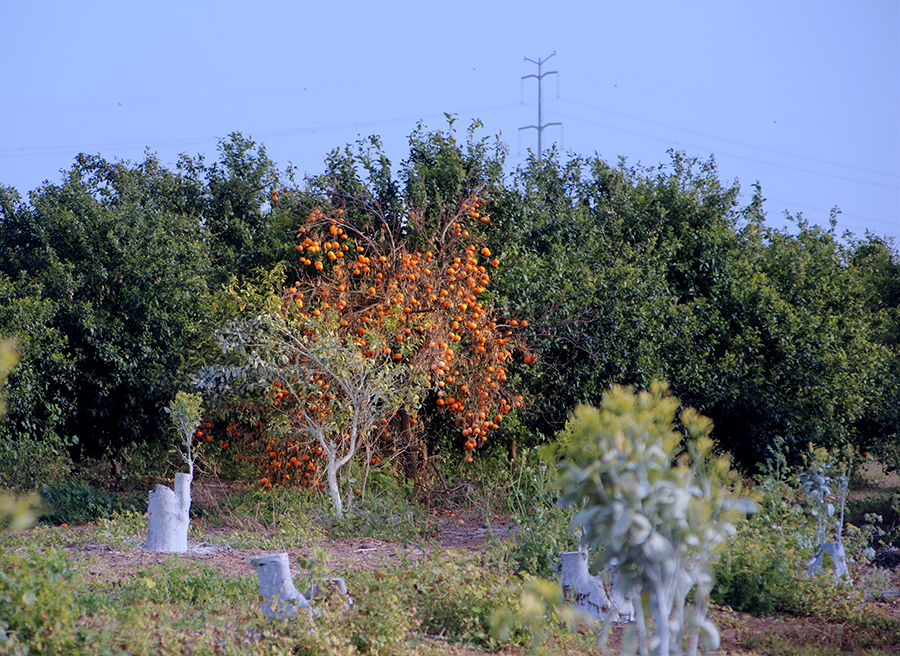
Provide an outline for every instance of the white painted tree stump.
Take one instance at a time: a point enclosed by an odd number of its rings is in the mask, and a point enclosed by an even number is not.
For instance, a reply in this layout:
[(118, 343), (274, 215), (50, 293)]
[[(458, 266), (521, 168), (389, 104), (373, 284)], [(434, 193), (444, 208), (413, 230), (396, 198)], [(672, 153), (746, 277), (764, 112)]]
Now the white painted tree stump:
[(597, 621), (603, 621), (612, 612), (616, 613), (613, 621), (622, 622), (634, 621), (634, 610), (631, 600), (626, 598), (616, 587), (614, 580), (611, 585), (611, 592), (608, 594), (603, 581), (589, 573), (586, 551), (561, 552), (560, 580), (564, 598), (573, 602), (576, 608)]
[(306, 610), (310, 608), (308, 599), (299, 593), (293, 582), (287, 552), (263, 557), (252, 558), (249, 563), (256, 570), (259, 580), (259, 592), (261, 599), (261, 609), (265, 615), (282, 619), (294, 617), (298, 608)]
[(845, 550), (841, 542), (832, 542), (823, 544), (815, 558), (807, 567), (807, 573), (811, 576), (821, 570), (832, 571), (835, 578), (851, 583)]
[[(257, 572), (259, 580), (259, 592), (261, 599), (261, 609), (266, 616), (282, 619), (294, 617), (298, 608), (309, 611), (311, 607), (309, 602), (320, 593), (320, 588), (315, 583), (306, 593), (300, 594), (293, 583), (288, 554), (282, 553), (250, 559), (250, 564)], [(345, 611), (353, 604), (343, 578), (330, 578), (324, 580), (331, 592), (335, 591), (346, 600)]]
[(190, 490), (192, 479), (190, 474), (176, 473), (173, 490), (161, 484), (149, 493), (148, 518), (148, 528), (146, 548), (164, 552), (185, 552), (187, 548), (187, 539), (190, 522), (189, 512), (191, 504)]

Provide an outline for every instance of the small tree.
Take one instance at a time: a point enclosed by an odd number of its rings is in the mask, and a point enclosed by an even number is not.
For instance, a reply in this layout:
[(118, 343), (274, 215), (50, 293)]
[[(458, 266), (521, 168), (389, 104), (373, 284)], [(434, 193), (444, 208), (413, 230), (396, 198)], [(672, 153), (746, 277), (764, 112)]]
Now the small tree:
[[(712, 458), (711, 421), (689, 408), (679, 415), (687, 436), (673, 429), (679, 402), (670, 395), (665, 383), (654, 383), (649, 391), (635, 392), (618, 386), (604, 394), (601, 408), (578, 407), (567, 429), (569, 459), (563, 464), (561, 504), (580, 508), (574, 519), (574, 527), (582, 532), (582, 543), (599, 551), (593, 564), (596, 569), (615, 564), (621, 588), (633, 595), (637, 621), (626, 640), (626, 651), (660, 655), (681, 654), (686, 639), (690, 655), (696, 653), (701, 632), (712, 647), (718, 644), (718, 632), (706, 615), (713, 582), (709, 566), (719, 545), (734, 532), (733, 522), (754, 504), (739, 500), (727, 491), (726, 485), (739, 485), (739, 480), (731, 474), (728, 456)], [(655, 621), (655, 635), (650, 634), (649, 618)], [(693, 591), (692, 604), (686, 602)]]
[[(376, 336), (368, 340), (348, 337), (338, 331), (340, 320), (334, 312), (318, 313), (314, 318), (301, 311), (297, 304), (290, 301), (279, 308), (271, 308), (243, 321), (233, 322), (217, 333), (223, 352), (237, 357), (237, 366), (205, 371), (199, 382), (226, 392), (232, 390), (242, 397), (255, 397), (270, 410), (266, 461), (262, 466), (266, 475), (259, 482), (265, 489), (277, 484), (302, 483), (311, 479), (318, 486), (316, 459), (308, 453), (325, 458), (328, 489), (337, 517), (343, 516), (344, 506), (338, 476), (340, 469), (354, 457), (361, 446), (368, 446), (375, 428), (387, 422), (399, 407), (418, 407), (425, 377), (393, 358), (391, 350)], [(348, 488), (348, 499), (352, 501), (352, 489)]]
[[(797, 475), (810, 505), (810, 511), (817, 521), (815, 556), (807, 571), (813, 573), (824, 565), (827, 558), (836, 577), (850, 579), (842, 540), (845, 506), (852, 466), (852, 449), (846, 448), (842, 454), (847, 458), (846, 468), (835, 480), (833, 473), (839, 464), (835, 454), (821, 447), (815, 449), (811, 444), (807, 470)], [(840, 502), (839, 515), (835, 517), (836, 511), (833, 501), (837, 498)], [(839, 496), (835, 495), (832, 487), (836, 481), (840, 487)], [(834, 540), (829, 540), (833, 530)]]
[(194, 463), (197, 456), (192, 447), (202, 415), (202, 397), (197, 394), (190, 394), (179, 390), (174, 400), (164, 410), (170, 417), (181, 440), (177, 450), (180, 456), (188, 467), (188, 474), (192, 479), (194, 470)]

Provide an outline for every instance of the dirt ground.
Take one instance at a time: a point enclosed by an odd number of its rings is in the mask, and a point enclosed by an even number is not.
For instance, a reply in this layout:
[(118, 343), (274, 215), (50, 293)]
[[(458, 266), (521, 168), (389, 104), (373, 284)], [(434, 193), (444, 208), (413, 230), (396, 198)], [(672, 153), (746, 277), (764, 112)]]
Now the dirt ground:
[[(422, 546), (394, 543), (368, 538), (354, 538), (338, 540), (326, 539), (316, 540), (288, 552), (293, 563), (299, 558), (313, 558), (316, 551), (323, 550), (328, 556), (327, 567), (334, 572), (352, 568), (376, 569), (405, 559), (414, 561), (430, 556), (434, 550), (463, 550), (469, 552), (484, 551), (489, 533), (502, 540), (512, 535), (508, 523), (499, 522), (490, 529), (479, 520), (454, 519), (444, 520), (433, 541)], [(176, 556), (145, 549), (137, 546), (124, 550), (116, 550), (105, 544), (90, 544), (68, 547), (75, 559), (90, 558), (93, 575), (105, 572), (125, 574), (148, 565), (161, 564), (173, 557), (202, 562), (221, 571), (225, 576), (241, 576), (251, 573), (249, 562), (251, 558), (279, 552), (260, 549), (239, 549), (219, 545), (227, 540), (225, 529), (203, 529), (208, 539), (217, 544), (194, 538), (189, 539), (188, 551)], [(81, 527), (69, 527), (69, 531), (77, 531)]]
[[(336, 574), (352, 568), (380, 568), (405, 559), (414, 560), (430, 557), (434, 550), (450, 550), (481, 551), (487, 548), (489, 539), (507, 540), (514, 537), (515, 528), (499, 517), (489, 527), (478, 518), (457, 511), (452, 518), (445, 515), (437, 517), (438, 527), (432, 540), (420, 546), (365, 538), (356, 538), (339, 540), (323, 539), (301, 546), (289, 552), (292, 564), (299, 558), (312, 558), (319, 549), (327, 553), (327, 568)], [(190, 539), (188, 552), (175, 556), (147, 550), (137, 546), (121, 551), (104, 544), (90, 544), (68, 547), (74, 558), (87, 560), (91, 575), (106, 578), (124, 578), (149, 565), (160, 564), (173, 557), (198, 561), (220, 570), (224, 576), (241, 576), (251, 573), (250, 558), (278, 552), (256, 549), (238, 549), (220, 545), (227, 542), (227, 537), (215, 533), (226, 530), (207, 526), (204, 530), (205, 540)], [(736, 656), (757, 653), (742, 647), (755, 637), (759, 638), (767, 635), (796, 636), (805, 634), (819, 636), (822, 644), (841, 644), (841, 627), (817, 620), (763, 617), (715, 609), (712, 617), (720, 629), (722, 644), (717, 654)], [(867, 484), (853, 493), (854, 499), (891, 490), (900, 491), (900, 475), (886, 476), (876, 468), (867, 474)], [(483, 653), (458, 646), (447, 645), (447, 653), (459, 656), (472, 656)], [(900, 619), (900, 597), (881, 604)], [(894, 580), (900, 584), (900, 568), (893, 573)], [(210, 495), (222, 491), (206, 490)], [(203, 492), (197, 489), (197, 496), (202, 498)]]

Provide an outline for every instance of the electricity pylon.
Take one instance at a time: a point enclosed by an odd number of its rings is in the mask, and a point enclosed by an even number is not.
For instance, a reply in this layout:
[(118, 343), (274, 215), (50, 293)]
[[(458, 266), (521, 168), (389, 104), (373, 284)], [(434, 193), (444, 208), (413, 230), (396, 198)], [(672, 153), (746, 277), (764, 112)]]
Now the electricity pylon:
[(543, 123), (543, 106), (542, 83), (544, 77), (548, 75), (558, 75), (558, 71), (549, 71), (545, 73), (542, 70), (542, 65), (556, 54), (555, 50), (551, 55), (546, 58), (535, 61), (525, 56), (525, 61), (530, 61), (538, 66), (538, 75), (534, 74), (523, 76), (522, 80), (529, 78), (536, 78), (538, 81), (538, 124), (518, 128), (519, 130), (532, 129), (536, 129), (538, 134), (538, 141), (537, 158), (540, 162), (542, 156), (543, 146), (542, 134), (544, 129), (551, 126), (562, 126), (560, 122)]

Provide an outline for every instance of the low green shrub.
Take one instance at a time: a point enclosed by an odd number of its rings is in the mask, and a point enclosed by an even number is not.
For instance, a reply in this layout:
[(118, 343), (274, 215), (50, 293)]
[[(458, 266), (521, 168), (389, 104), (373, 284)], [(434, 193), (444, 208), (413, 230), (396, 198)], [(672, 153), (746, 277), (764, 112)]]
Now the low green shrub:
[(229, 545), (237, 548), (286, 549), (318, 540), (324, 536), (324, 500), (317, 499), (308, 492), (301, 492), (295, 489), (277, 488), (267, 491), (255, 487), (233, 493), (221, 515), (210, 514), (209, 519), (214, 524), (228, 526), (236, 530), (232, 531), (228, 540)]
[[(715, 584), (711, 596), (715, 603), (740, 611), (761, 614), (787, 613), (799, 616), (815, 616), (825, 618), (837, 618), (847, 616), (850, 607), (859, 596), (848, 584), (839, 584), (829, 572), (811, 577), (806, 573), (807, 563), (811, 560), (816, 544), (817, 521), (798, 504), (802, 498), (798, 487), (785, 477), (767, 475), (759, 479), (756, 491), (758, 511), (737, 524), (737, 535), (725, 545), (714, 567)], [(851, 539), (848, 546), (856, 543)]]
[(522, 572), (541, 577), (552, 578), (557, 574), (561, 552), (574, 550), (578, 547), (575, 533), (571, 526), (573, 510), (558, 506), (559, 493), (554, 484), (556, 477), (556, 464), (552, 454), (543, 455), (538, 447), (523, 451), (519, 464), (510, 477), (507, 494), (507, 501), (510, 511), (510, 518), (518, 528), (513, 546), (509, 549), (508, 562), (516, 574)]
[(395, 542), (416, 542), (427, 536), (432, 529), (427, 525), (427, 515), (419, 508), (407, 502), (403, 498), (384, 496), (367, 498), (364, 502), (358, 503), (341, 518), (328, 518), (328, 535), (334, 539), (362, 537)]
[(74, 624), (81, 613), (75, 602), (70, 564), (65, 553), (54, 549), (42, 551), (32, 547), (15, 552), (0, 551), (0, 654), (36, 654), (76, 656), (89, 653), (84, 632)]
[[(404, 644), (421, 623), (417, 615), (418, 607), (405, 595), (407, 584), (398, 571), (362, 571), (350, 579), (354, 602), (352, 609), (346, 616), (351, 642), (361, 654), (371, 654), (375, 656), (391, 656), (405, 652)], [(344, 603), (338, 598), (337, 604)]]
[(84, 481), (70, 480), (64, 483), (53, 485), (44, 485), (40, 490), (41, 497), (46, 508), (39, 521), (46, 523), (59, 524), (64, 523), (73, 524), (111, 517), (114, 513), (128, 511), (146, 513), (148, 500), (144, 497), (130, 496), (114, 493), (94, 487)]
[(460, 552), (450, 553), (433, 554), (431, 559), (411, 566), (408, 575), (403, 578), (412, 583), (412, 592), (421, 622), (421, 629), (428, 635), (440, 635), (448, 639), (493, 649), (500, 644), (491, 631), (491, 618), (502, 609), (514, 607), (519, 597), (515, 579), (501, 575), (495, 566), (474, 561), (471, 555)]
[(0, 433), (0, 488), (19, 490), (33, 490), (46, 483), (57, 484), (69, 477), (72, 463), (66, 452), (66, 443), (51, 436), (44, 439), (18, 436), (13, 439), (6, 435)]
[(149, 602), (160, 604), (181, 604), (208, 609), (255, 599), (258, 593), (258, 583), (255, 576), (248, 572), (247, 576), (237, 578), (223, 576), (220, 570), (199, 563), (172, 558), (157, 566), (137, 571), (131, 580), (121, 586), (113, 595), (114, 603), (121, 605)]

